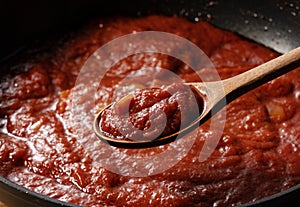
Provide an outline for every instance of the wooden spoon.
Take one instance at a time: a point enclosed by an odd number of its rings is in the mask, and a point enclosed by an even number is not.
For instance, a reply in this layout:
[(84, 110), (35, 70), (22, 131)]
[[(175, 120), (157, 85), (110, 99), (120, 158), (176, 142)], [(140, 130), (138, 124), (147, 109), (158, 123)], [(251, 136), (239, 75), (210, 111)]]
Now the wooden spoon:
[(123, 140), (115, 139), (105, 136), (101, 131), (99, 124), (103, 110), (111, 106), (111, 104), (101, 110), (96, 117), (94, 123), (94, 131), (97, 137), (111, 145), (116, 147), (127, 148), (145, 148), (157, 146), (169, 143), (191, 131), (206, 121), (227, 104), (242, 95), (259, 86), (284, 74), (300, 66), (300, 47), (299, 47), (291, 51), (274, 59), (236, 76), (221, 81), (209, 82), (201, 82), (185, 83), (192, 88), (194, 92), (202, 98), (204, 102), (204, 107), (198, 118), (185, 128), (172, 134), (152, 140), (142, 140), (138, 141), (132, 140)]

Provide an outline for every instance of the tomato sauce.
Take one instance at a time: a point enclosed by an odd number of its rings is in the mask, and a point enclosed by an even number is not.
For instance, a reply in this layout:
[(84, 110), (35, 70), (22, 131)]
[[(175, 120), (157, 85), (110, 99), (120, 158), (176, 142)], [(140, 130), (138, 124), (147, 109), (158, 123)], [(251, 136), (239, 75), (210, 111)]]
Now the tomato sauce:
[(172, 84), (158, 88), (151, 88), (139, 89), (115, 102), (112, 106), (106, 109), (101, 113), (100, 126), (102, 133), (109, 137), (114, 139), (131, 140), (153, 140), (161, 137), (170, 135), (177, 132), (181, 129), (185, 127), (197, 118), (197, 111), (199, 115), (203, 107), (203, 102), (201, 105), (201, 97), (197, 98), (200, 101), (196, 101), (196, 97), (188, 86), (181, 84)]
[[(135, 156), (160, 153), (166, 146), (140, 150), (124, 149), (115, 149), (112, 154), (105, 151), (105, 143), (92, 141), (95, 136), (93, 131), (81, 130), (81, 126), (92, 121), (86, 114), (96, 114), (100, 107), (124, 97), (129, 92), (121, 91), (114, 96), (115, 88), (123, 77), (135, 71), (142, 73), (143, 66), (155, 67), (159, 65), (173, 71), (186, 82), (201, 81), (198, 74), (182, 63), (162, 54), (138, 54), (128, 58), (113, 66), (105, 76), (98, 90), (94, 107), (87, 106), (86, 99), (96, 95), (85, 92), (94, 83), (83, 85), (76, 85), (76, 80), (81, 68), (89, 56), (98, 48), (113, 39), (129, 33), (151, 30), (173, 33), (188, 39), (201, 48), (213, 62), (221, 78), (224, 79), (239, 74), (279, 55), (275, 52), (263, 46), (245, 39), (233, 33), (219, 29), (205, 22), (190, 22), (183, 18), (152, 15), (138, 18), (114, 17), (94, 20), (78, 30), (30, 48), (11, 60), (1, 65), (1, 71), (5, 71), (0, 80), (0, 174), (18, 184), (47, 196), (71, 203), (87, 206), (193, 206), (209, 207), (233, 206), (254, 201), (288, 189), (300, 182), (300, 130), (299, 126), (300, 116), (300, 70), (295, 70), (264, 85), (246, 94), (226, 106), (226, 120), (224, 129), (220, 129), (222, 136), (211, 156), (203, 162), (198, 159), (200, 150), (211, 133), (208, 121), (195, 130), (195, 142), (186, 155), (174, 166), (158, 174), (143, 177), (125, 176), (111, 171), (96, 163), (93, 153), (101, 153), (109, 159), (121, 152)], [(76, 99), (81, 111), (78, 115), (78, 119), (72, 117), (72, 93)], [(167, 157), (160, 164), (167, 164), (171, 158)], [(81, 140), (91, 143), (87, 149)], [(181, 149), (181, 145), (175, 143), (176, 148)], [(79, 131), (85, 136), (77, 136)], [(192, 137), (187, 136), (182, 139), (187, 140)]]

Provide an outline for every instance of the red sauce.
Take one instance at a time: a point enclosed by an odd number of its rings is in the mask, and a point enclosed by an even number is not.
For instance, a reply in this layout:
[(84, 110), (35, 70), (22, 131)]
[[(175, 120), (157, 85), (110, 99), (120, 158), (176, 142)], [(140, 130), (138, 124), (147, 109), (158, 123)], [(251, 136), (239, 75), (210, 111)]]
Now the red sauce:
[[(111, 172), (104, 167), (95, 163), (94, 152), (101, 153), (109, 159), (121, 153), (139, 156), (159, 153), (169, 145), (144, 150), (116, 149), (111, 154), (105, 151), (105, 143), (95, 142), (93, 131), (82, 131), (83, 136), (77, 136), (76, 126), (89, 121), (87, 115), (97, 109), (88, 107), (85, 100), (95, 95), (86, 92), (90, 85), (74, 85), (80, 69), (86, 60), (98, 47), (119, 36), (138, 31), (155, 30), (173, 33), (189, 39), (201, 48), (214, 63), (222, 79), (236, 75), (279, 55), (260, 45), (246, 40), (233, 33), (216, 28), (205, 22), (192, 23), (182, 18), (174, 17), (150, 16), (138, 18), (114, 17), (94, 21), (79, 30), (43, 46), (34, 47), (7, 63), (1, 65), (1, 71), (11, 71), (1, 77), (0, 88), (1, 99), (0, 104), (1, 127), (0, 146), (0, 174), (18, 184), (42, 194), (68, 202), (89, 206), (216, 206), (232, 206), (253, 201), (286, 190), (300, 182), (300, 130), (299, 126), (300, 116), (300, 70), (295, 70), (248, 93), (228, 105), (227, 110), (225, 127), (222, 131), (222, 136), (212, 155), (205, 161), (199, 161), (199, 152), (211, 133), (208, 122), (195, 130), (195, 143), (185, 156), (173, 167), (158, 174), (146, 177), (138, 177), (124, 176)], [(162, 65), (174, 71), (185, 81), (200, 81), (197, 74), (181, 63), (159, 54), (141, 54), (130, 57), (136, 61), (125, 61), (113, 66), (97, 92), (96, 106), (105, 105), (128, 94), (121, 91), (117, 97), (113, 97), (115, 87), (123, 77), (133, 71), (140, 71), (143, 65), (152, 66)], [(70, 94), (75, 94), (82, 111), (77, 119), (72, 118)], [(171, 158), (165, 158), (160, 164), (165, 166)], [(89, 143), (89, 149), (82, 144), (82, 139)], [(179, 150), (183, 147), (175, 141), (174, 146)], [(188, 134), (183, 140), (191, 139)]]
[(177, 132), (185, 127), (194, 120), (203, 106), (198, 104), (195, 100), (196, 98), (190, 88), (181, 84), (173, 84), (168, 86), (164, 86), (160, 88), (152, 88), (138, 89), (131, 94), (124, 97), (102, 112), (100, 122), (100, 128), (103, 134), (114, 139), (131, 140), (151, 140), (170, 135)]

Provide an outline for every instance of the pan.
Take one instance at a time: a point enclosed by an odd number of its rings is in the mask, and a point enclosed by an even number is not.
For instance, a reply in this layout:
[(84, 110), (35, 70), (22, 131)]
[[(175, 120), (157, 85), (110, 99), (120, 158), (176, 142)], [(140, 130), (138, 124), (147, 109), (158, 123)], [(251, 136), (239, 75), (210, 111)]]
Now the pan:
[[(1, 22), (2, 28), (0, 39), (1, 45), (0, 58), (3, 62), (13, 56), (25, 47), (37, 39), (43, 38), (50, 32), (71, 28), (94, 15), (106, 16), (111, 14), (140, 15), (154, 14), (175, 15), (182, 16), (192, 21), (196, 21), (203, 19), (217, 26), (237, 33), (247, 38), (260, 43), (280, 53), (284, 53), (300, 45), (300, 1), (260, 0), (245, 1), (227, 0), (218, 0), (214, 1), (200, 0), (192, 0), (188, 1), (178, 0), (167, 0), (159, 1), (155, 0), (139, 1), (129, 1), (111, 0), (107, 2), (95, 1), (78, 1), (78, 2), (63, 0), (58, 4), (53, 1), (20, 1), (12, 0), (1, 4)], [(38, 194), (16, 184), (0, 176), (0, 199), (10, 207), (24, 206), (75, 207), (76, 205), (70, 204)], [(266, 207), (297, 206), (300, 201), (300, 184), (285, 191), (252, 203), (246, 204), (241, 206)]]

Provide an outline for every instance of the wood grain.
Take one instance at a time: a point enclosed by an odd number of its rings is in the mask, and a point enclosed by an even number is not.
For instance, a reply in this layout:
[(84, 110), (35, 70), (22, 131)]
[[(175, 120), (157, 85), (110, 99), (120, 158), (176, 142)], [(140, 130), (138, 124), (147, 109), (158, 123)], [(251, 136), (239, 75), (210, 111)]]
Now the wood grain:
[(0, 207), (7, 207), (7, 206), (0, 201)]

